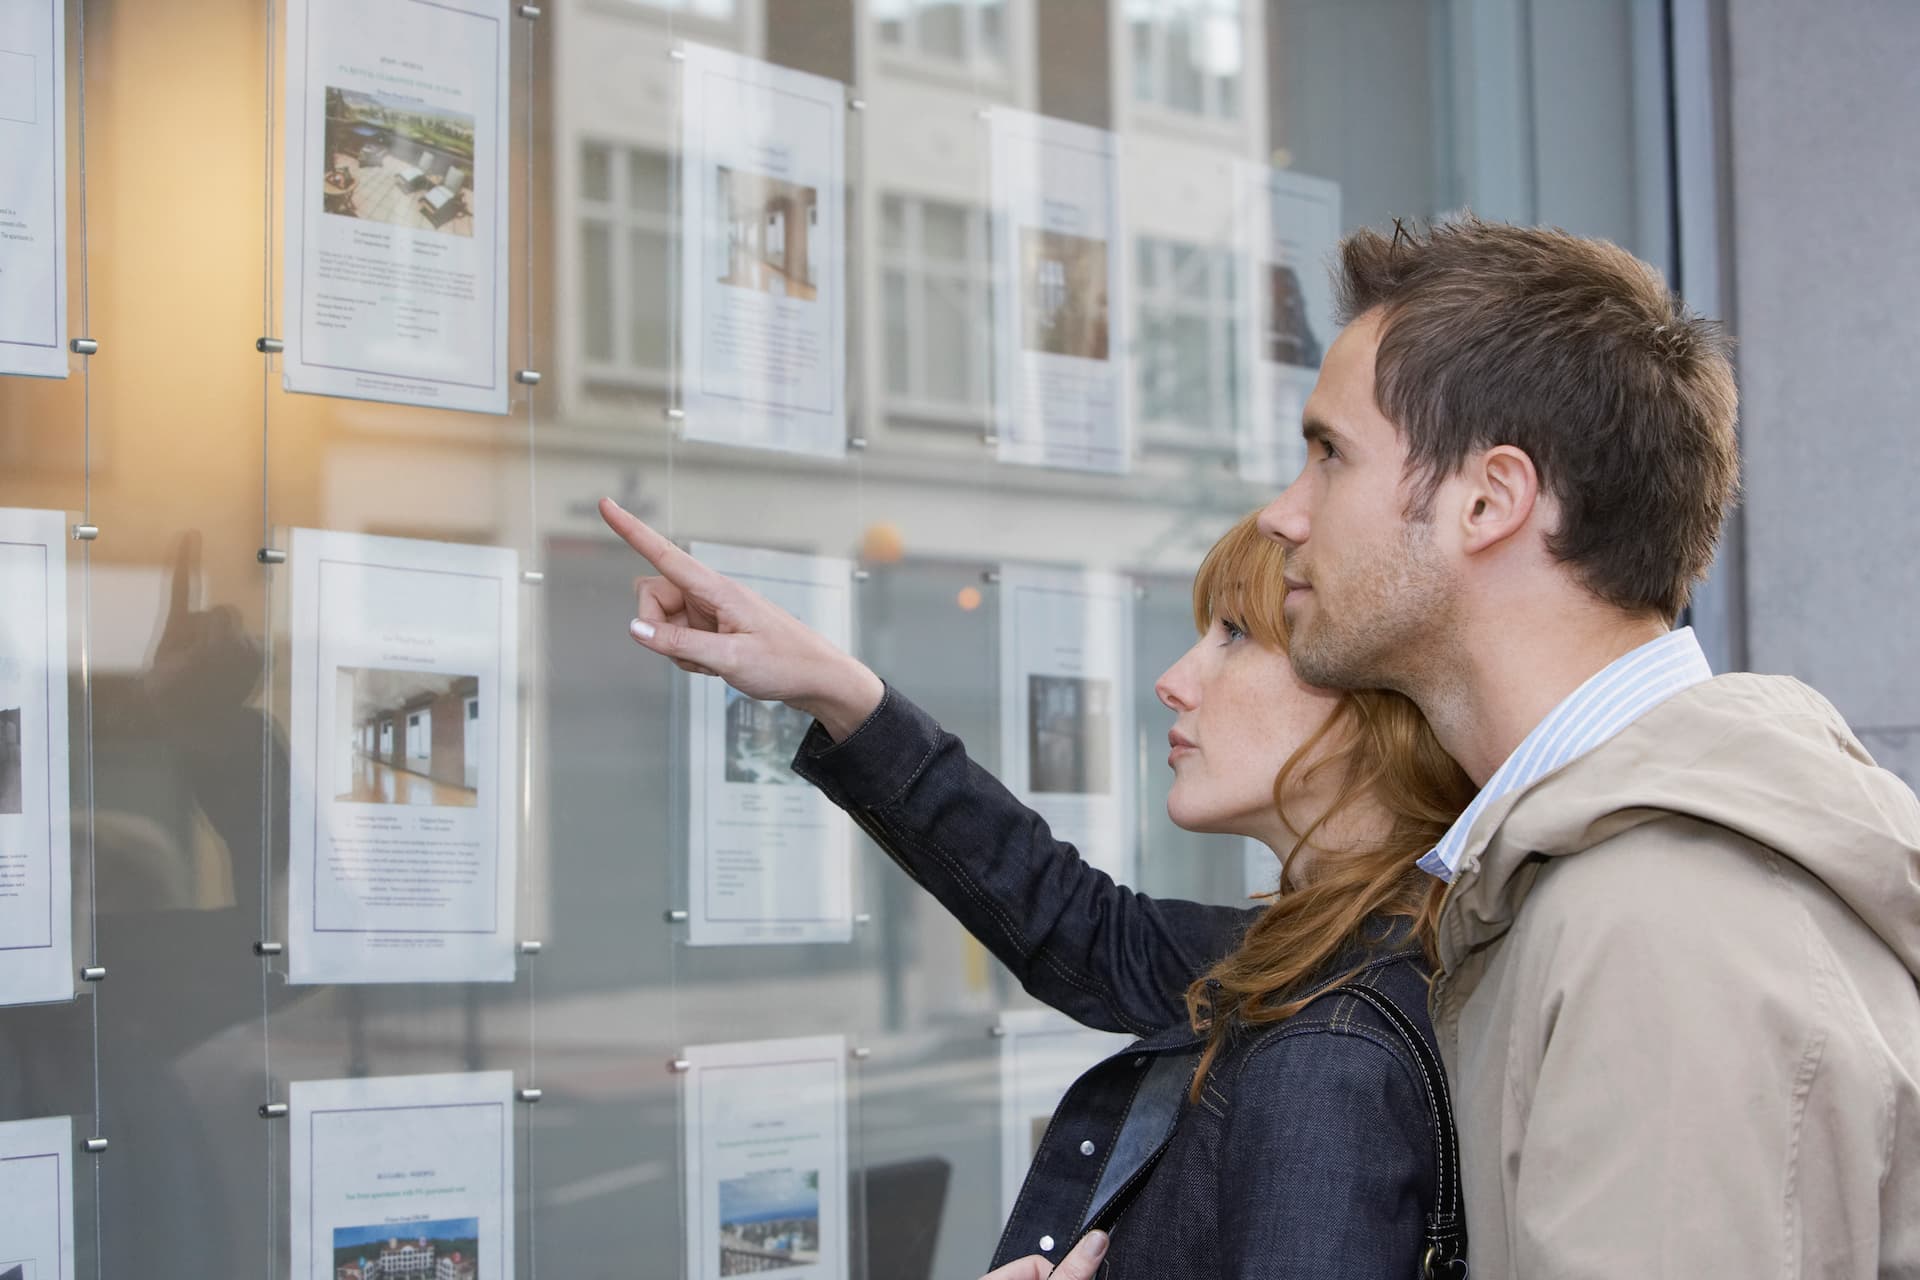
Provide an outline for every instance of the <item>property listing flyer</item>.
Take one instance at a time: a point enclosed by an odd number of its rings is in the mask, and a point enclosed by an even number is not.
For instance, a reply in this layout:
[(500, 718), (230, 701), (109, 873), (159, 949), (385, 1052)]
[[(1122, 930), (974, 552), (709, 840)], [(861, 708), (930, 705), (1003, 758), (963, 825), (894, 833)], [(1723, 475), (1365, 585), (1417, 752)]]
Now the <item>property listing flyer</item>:
[(1084, 860), (1124, 883), (1133, 876), (1136, 822), (1131, 669), (1133, 594), (1130, 583), (1116, 574), (1007, 565), (1001, 570), (1000, 707), (1002, 776), (1016, 795), (1046, 819), (1055, 838), (1073, 843)]
[(1116, 140), (1108, 131), (997, 107), (990, 114), (997, 357), (996, 408), (999, 459), (1006, 462), (1105, 472), (1124, 472), (1129, 466), (1125, 317), (1121, 275), (1126, 242), (1120, 226)]
[(1086, 1028), (1054, 1010), (1030, 1009), (1003, 1012), (1000, 1017), (1001, 1182), (1002, 1218), (1010, 1216), (1034, 1156), (1065, 1092), (1085, 1071), (1133, 1043), (1129, 1036)]
[(692, 1047), (687, 1050), (683, 1106), (687, 1259), (683, 1274), (693, 1280), (716, 1280), (750, 1272), (777, 1272), (791, 1280), (844, 1280), (847, 1276), (845, 1042), (839, 1035)]
[(1341, 193), (1337, 182), (1248, 164), (1240, 172), (1245, 222), (1239, 239), (1243, 259), (1253, 265), (1254, 286), (1241, 292), (1246, 309), (1240, 328), (1250, 346), (1241, 364), (1251, 375), (1251, 411), (1240, 430), (1237, 445), (1238, 473), (1247, 479), (1270, 487), (1290, 484), (1306, 462), (1301, 431), (1304, 406), (1315, 383), (1322, 358), (1337, 329), (1331, 270), (1341, 232)]
[(68, 723), (68, 677), (65, 513), (55, 511), (0, 509), (0, 1005), (67, 1000), (73, 996)]
[(288, 0), (284, 375), (287, 390), (492, 413), (507, 412), (509, 6), (507, 0)]
[(844, 203), (844, 88), (834, 81), (703, 46), (688, 46), (684, 63), (681, 293), (685, 432), (688, 438), (824, 456), (842, 456), (846, 449)]
[(0, 374), (67, 377), (66, 201), (65, 86), (65, 8), (63, 0), (0, 0)]
[[(784, 705), (752, 699), (713, 679), (690, 677), (689, 752), (689, 872), (692, 900), (688, 941), (692, 945), (849, 941), (852, 929), (851, 830), (845, 814), (788, 767), (812, 720)], [(844, 649), (852, 645), (851, 564), (845, 560), (697, 542), (690, 548), (697, 559), (749, 586)]]
[(294, 982), (510, 981), (514, 975), (514, 900), (517, 815), (518, 559), (512, 550), (298, 529), (292, 532), (292, 660), (289, 932), (289, 979)]
[(292, 1275), (303, 1280), (386, 1280), (398, 1276), (435, 1280), (512, 1280), (515, 1264), (512, 1144), (512, 1077), (510, 1071), (298, 1082), (291, 1084), (290, 1231)]
[(74, 1149), (71, 1118), (59, 1117), (0, 1123), (0, 1280), (75, 1280), (71, 1153)]

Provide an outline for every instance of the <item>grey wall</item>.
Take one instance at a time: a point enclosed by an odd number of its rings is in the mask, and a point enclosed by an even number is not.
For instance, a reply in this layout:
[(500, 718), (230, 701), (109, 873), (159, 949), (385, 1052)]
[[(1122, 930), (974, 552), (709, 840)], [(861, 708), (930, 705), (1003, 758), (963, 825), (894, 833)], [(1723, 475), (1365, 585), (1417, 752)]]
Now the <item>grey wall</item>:
[(1739, 0), (1727, 6), (1734, 256), (1746, 468), (1747, 639), (1751, 668), (1795, 674), (1820, 688), (1848, 716), (1884, 764), (1920, 781), (1920, 671), (1914, 663), (1920, 507), (1915, 498), (1920, 391), (1915, 299), (1920, 296), (1920, 253), (1912, 207), (1920, 186), (1920, 150), (1912, 142), (1920, 113), (1920, 6), (1901, 0)]

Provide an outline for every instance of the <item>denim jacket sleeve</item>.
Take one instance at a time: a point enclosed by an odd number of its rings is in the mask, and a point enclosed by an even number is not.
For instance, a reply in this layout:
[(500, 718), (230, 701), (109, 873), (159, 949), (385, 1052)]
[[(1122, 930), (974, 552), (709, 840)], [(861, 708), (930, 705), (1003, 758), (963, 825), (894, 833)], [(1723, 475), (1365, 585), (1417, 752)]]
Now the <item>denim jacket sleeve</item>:
[(1411, 1066), (1372, 1010), (1336, 1012), (1329, 1020), (1310, 1009), (1254, 1044), (1230, 1090), (1209, 1094), (1216, 1101), (1228, 1097), (1217, 1161), (1220, 1249), (1224, 1276), (1237, 1280), (1371, 1280), (1419, 1274), (1423, 1216), (1431, 1199), (1435, 1167), (1428, 1108)]
[(1257, 911), (1151, 898), (1134, 892), (1082, 861), (1072, 845), (1054, 839), (1045, 821), (969, 758), (961, 742), (889, 685), (878, 708), (858, 730), (837, 744), (815, 723), (795, 757), (793, 768), (833, 800), (920, 885), (929, 891), (1039, 999), (1090, 1027), (1145, 1036), (1186, 1021), (1184, 989), (1214, 961), (1231, 950)]

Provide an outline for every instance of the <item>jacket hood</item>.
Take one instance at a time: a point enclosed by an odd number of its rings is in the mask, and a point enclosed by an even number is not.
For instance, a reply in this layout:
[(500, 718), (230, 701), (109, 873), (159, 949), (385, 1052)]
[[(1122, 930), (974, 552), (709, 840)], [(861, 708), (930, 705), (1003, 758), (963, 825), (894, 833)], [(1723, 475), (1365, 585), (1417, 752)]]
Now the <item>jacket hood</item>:
[(1717, 825), (1775, 850), (1822, 881), (1867, 923), (1920, 981), (1920, 801), (1901, 779), (1876, 765), (1835, 708), (1814, 690), (1788, 677), (1730, 674), (1702, 683), (1667, 700), (1594, 750), (1487, 808), (1469, 834), (1441, 924), (1440, 959), (1446, 970), (1505, 933), (1533, 881), (1540, 859), (1573, 855), (1639, 826), (1677, 814)]

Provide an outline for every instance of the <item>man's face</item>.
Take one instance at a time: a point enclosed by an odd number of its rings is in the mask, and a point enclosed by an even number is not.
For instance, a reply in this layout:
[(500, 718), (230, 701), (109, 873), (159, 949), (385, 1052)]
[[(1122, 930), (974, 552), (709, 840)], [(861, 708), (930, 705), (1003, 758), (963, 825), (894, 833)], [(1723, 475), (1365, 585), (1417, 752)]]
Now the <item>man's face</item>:
[(1434, 523), (1407, 518), (1415, 489), (1406, 474), (1406, 447), (1399, 431), (1381, 412), (1374, 400), (1375, 356), (1381, 334), (1377, 316), (1369, 312), (1348, 325), (1330, 346), (1304, 413), (1308, 460), (1299, 477), (1260, 514), (1260, 529), (1288, 547), (1286, 614), (1293, 667), (1310, 684), (1342, 688), (1388, 687), (1410, 691), (1449, 633), (1455, 605), (1455, 574), (1436, 542)]

